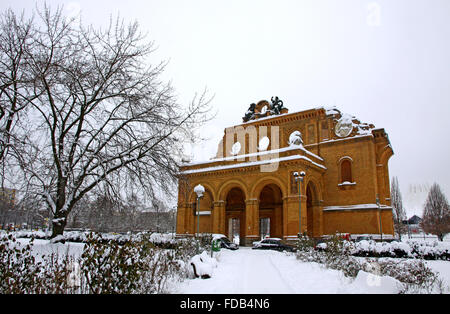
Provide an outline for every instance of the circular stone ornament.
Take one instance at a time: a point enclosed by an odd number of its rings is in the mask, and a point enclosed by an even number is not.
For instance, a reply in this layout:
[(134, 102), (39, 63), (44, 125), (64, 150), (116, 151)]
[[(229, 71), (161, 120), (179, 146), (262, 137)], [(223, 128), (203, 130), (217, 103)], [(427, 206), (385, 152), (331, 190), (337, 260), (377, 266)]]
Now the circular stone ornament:
[(302, 145), (303, 143), (302, 136), (300, 131), (296, 130), (297, 131), (292, 132), (289, 137), (289, 145)]
[(353, 129), (352, 117), (348, 114), (344, 114), (338, 121), (335, 127), (335, 132), (336, 136), (341, 137), (346, 137), (350, 135)]
[(234, 143), (231, 149), (231, 153), (232, 155), (236, 155), (240, 152), (241, 148), (241, 146), (240, 142), (235, 142), (237, 143)]
[(266, 151), (268, 148), (270, 141), (268, 137), (266, 136), (264, 136), (264, 137), (260, 139), (259, 144), (258, 150), (259, 149), (261, 151)]

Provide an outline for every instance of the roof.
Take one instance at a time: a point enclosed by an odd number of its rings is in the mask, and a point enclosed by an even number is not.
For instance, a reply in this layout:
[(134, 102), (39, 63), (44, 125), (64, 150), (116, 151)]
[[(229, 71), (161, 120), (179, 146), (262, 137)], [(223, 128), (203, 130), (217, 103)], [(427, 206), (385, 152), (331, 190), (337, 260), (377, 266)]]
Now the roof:
[[(314, 161), (307, 157), (302, 155), (296, 154), (297, 155), (292, 155), (284, 157), (281, 157), (264, 160), (245, 162), (235, 163), (227, 165), (221, 165), (182, 171), (181, 174), (191, 174), (196, 173), (218, 171), (246, 167), (266, 165), (287, 161), (294, 160), (302, 160), (307, 162), (321, 169), (326, 170), (327, 168), (323, 165), (319, 163)], [(240, 155), (237, 159), (242, 157)]]

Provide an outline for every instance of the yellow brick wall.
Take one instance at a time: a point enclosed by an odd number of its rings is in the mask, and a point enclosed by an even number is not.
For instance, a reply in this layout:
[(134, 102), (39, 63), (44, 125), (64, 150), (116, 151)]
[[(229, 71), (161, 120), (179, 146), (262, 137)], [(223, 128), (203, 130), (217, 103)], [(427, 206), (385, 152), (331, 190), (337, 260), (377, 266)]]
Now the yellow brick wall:
[[(305, 149), (319, 156), (324, 160), (316, 159), (299, 150), (281, 153), (279, 157), (301, 154), (325, 166), (326, 171), (304, 160), (281, 162), (276, 172), (262, 172), (259, 166), (246, 167), (185, 175), (179, 186), (178, 214), (177, 233), (196, 233), (196, 219), (191, 208), (196, 199), (192, 188), (198, 184), (204, 185), (208, 194), (207, 199), (202, 200), (200, 210), (211, 210), (211, 215), (200, 217), (200, 232), (227, 232), (226, 194), (233, 187), (241, 188), (245, 196), (246, 205), (241, 218), (242, 232), (249, 236), (255, 236), (259, 231), (259, 218), (262, 213), (259, 209), (259, 193), (266, 184), (274, 184), (280, 188), (283, 198), (281, 207), (272, 213), (271, 219), (276, 223), (271, 231), (278, 236), (296, 236), (299, 227), (298, 204), (298, 187), (292, 185), (292, 175), (293, 171), (303, 171), (307, 173), (302, 189), (302, 232), (309, 226), (313, 231), (313, 235), (331, 234), (337, 231), (355, 233), (379, 233), (379, 210), (322, 211), (323, 207), (344, 205), (375, 204), (378, 198), (381, 205), (389, 205), (389, 183), (388, 160), (393, 153), (383, 129), (376, 129), (369, 135), (359, 135), (354, 132), (348, 138), (342, 139), (335, 136), (333, 131), (336, 120), (334, 116), (326, 116), (324, 109), (313, 109), (291, 115), (279, 116), (242, 125), (244, 127), (253, 126), (257, 129), (245, 134), (245, 148), (239, 154), (249, 153), (249, 134), (257, 134), (257, 143), (263, 134), (272, 140), (272, 130), (278, 127), (279, 148), (286, 147), (290, 134), (297, 129), (302, 133)], [(348, 186), (338, 186), (341, 181), (339, 160), (347, 155), (352, 161), (352, 180), (357, 184)], [(224, 160), (208, 164), (199, 164), (183, 167), (182, 171), (229, 165), (234, 163), (252, 161), (248, 158), (244, 160), (232, 161)], [(393, 234), (392, 211), (384, 209), (381, 215), (382, 219), (383, 233)], [(309, 219), (307, 210), (306, 187), (309, 182), (314, 183), (315, 191), (313, 199), (314, 205), (309, 211)], [(219, 146), (218, 157), (222, 157), (221, 150), (229, 156), (226, 132)], [(260, 136), (258, 131), (260, 126), (267, 128)], [(327, 124), (327, 129), (322, 129), (323, 124)], [(235, 134), (233, 141), (237, 139)]]

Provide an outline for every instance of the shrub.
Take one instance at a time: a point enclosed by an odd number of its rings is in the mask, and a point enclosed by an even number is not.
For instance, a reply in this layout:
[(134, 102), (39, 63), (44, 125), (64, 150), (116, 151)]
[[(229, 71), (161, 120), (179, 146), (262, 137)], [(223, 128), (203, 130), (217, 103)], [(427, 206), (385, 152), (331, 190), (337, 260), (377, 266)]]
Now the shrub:
[(381, 274), (393, 277), (403, 283), (400, 293), (418, 293), (423, 292), (430, 293), (435, 291), (436, 287), (438, 292), (442, 292), (440, 287), (442, 282), (439, 280), (438, 273), (433, 272), (431, 268), (427, 266), (423, 260), (404, 260), (398, 261), (390, 259), (379, 259), (377, 263)]
[(105, 242), (100, 241), (95, 237), (89, 236), (88, 240), (80, 260), (81, 273), (89, 293), (162, 293), (167, 292), (167, 286), (168, 282), (184, 276), (185, 272), (183, 268), (185, 264), (184, 260), (190, 257), (190, 247), (188, 248), (181, 246), (176, 250), (166, 250), (157, 248), (149, 241), (145, 237), (140, 241), (131, 241), (119, 246), (115, 241)]
[(180, 240), (174, 249), (162, 249), (158, 248), (144, 236), (138, 241), (126, 241), (121, 244), (117, 241), (107, 241), (99, 235), (89, 234), (85, 238), (86, 244), (80, 258), (75, 258), (67, 254), (63, 255), (53, 254), (39, 256), (32, 252), (33, 239), (25, 246), (19, 244), (13, 236), (9, 235), (0, 239), (0, 293), (144, 293), (164, 293), (169, 291), (171, 282), (187, 277), (189, 272), (186, 266), (190, 258), (195, 255), (197, 248), (197, 241)]
[(356, 243), (352, 249), (352, 255), (364, 257), (382, 257), (405, 258), (419, 258), (429, 260), (450, 260), (450, 251), (445, 245), (440, 245), (436, 242), (431, 243), (410, 241), (404, 242), (379, 242), (364, 240)]
[(33, 237), (27, 245), (21, 246), (12, 235), (8, 235), (0, 240), (0, 293), (7, 294), (26, 294), (49, 293), (68, 293), (73, 292), (73, 287), (67, 284), (67, 278), (72, 271), (70, 267), (73, 264), (74, 258), (67, 255), (62, 259), (55, 254), (45, 255), (36, 257), (32, 252)]
[(352, 242), (346, 241), (337, 236), (332, 236), (324, 243), (314, 248), (308, 240), (299, 240), (298, 250), (296, 254), (297, 259), (306, 262), (316, 262), (324, 265), (325, 267), (342, 271), (345, 276), (355, 278), (360, 270), (363, 270), (381, 276), (389, 276), (398, 280), (403, 284), (398, 293), (420, 293), (443, 292), (443, 281), (439, 279), (438, 274), (432, 271), (423, 260), (419, 259), (415, 260), (401, 260), (378, 258), (377, 259), (369, 258), (359, 259), (353, 256), (357, 252), (362, 255), (361, 252), (377, 252), (378, 256), (394, 252), (394, 256), (398, 256), (396, 250), (402, 251), (401, 255), (407, 254), (407, 250), (401, 250), (399, 246), (389, 247), (381, 244), (377, 250), (358, 250)]

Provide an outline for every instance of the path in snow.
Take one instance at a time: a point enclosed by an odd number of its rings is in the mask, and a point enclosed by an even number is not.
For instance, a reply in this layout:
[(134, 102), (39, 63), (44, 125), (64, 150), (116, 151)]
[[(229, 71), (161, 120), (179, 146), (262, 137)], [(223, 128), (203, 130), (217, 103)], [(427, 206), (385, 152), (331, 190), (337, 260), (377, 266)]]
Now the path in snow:
[[(284, 279), (279, 271), (274, 264), (272, 260), (273, 259), (272, 252), (265, 252), (266, 254), (262, 255), (259, 253), (263, 251), (257, 251), (257, 254), (245, 254), (247, 256), (243, 260), (242, 278), (243, 280), (242, 293), (271, 293), (276, 290), (280, 293), (293, 293), (294, 291)], [(239, 255), (235, 254), (236, 259), (242, 259), (243, 254)], [(244, 250), (239, 251), (242, 253)], [(236, 278), (237, 281), (240, 278)], [(256, 286), (255, 283), (259, 283)]]
[(347, 293), (350, 280), (344, 277), (341, 272), (324, 268), (315, 263), (301, 263), (291, 254), (274, 251), (256, 250), (246, 247), (241, 247), (238, 251), (222, 250), (217, 254), (218, 266), (214, 270), (212, 278), (208, 279), (193, 279), (184, 281), (175, 292), (177, 293), (208, 294), (222, 293), (241, 294), (283, 294), (306, 293)]

